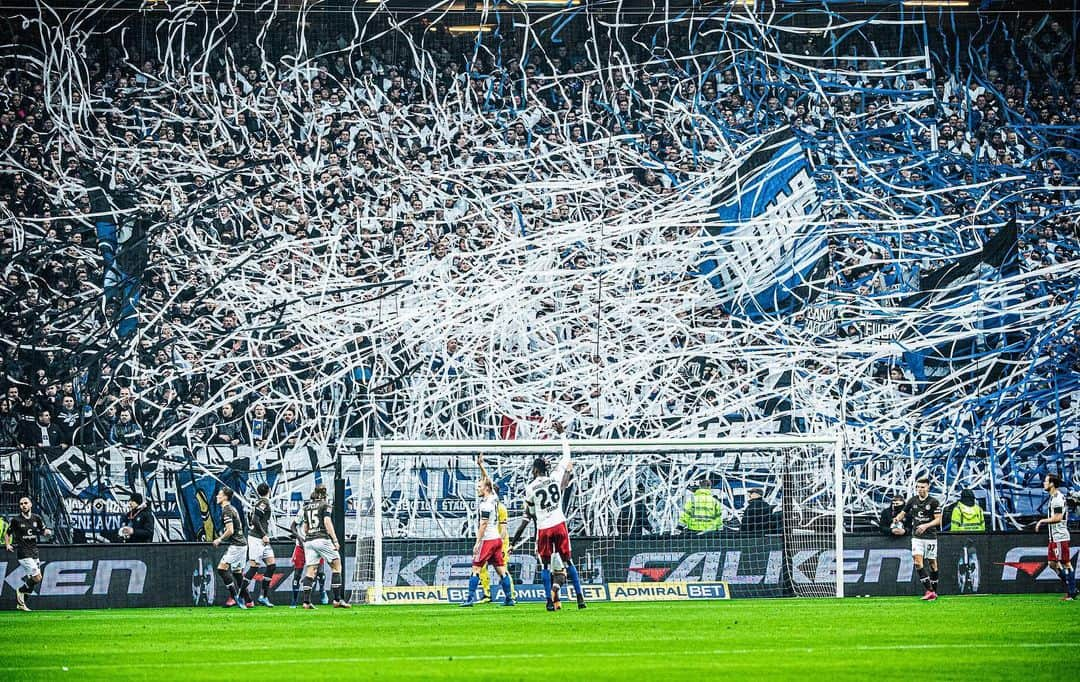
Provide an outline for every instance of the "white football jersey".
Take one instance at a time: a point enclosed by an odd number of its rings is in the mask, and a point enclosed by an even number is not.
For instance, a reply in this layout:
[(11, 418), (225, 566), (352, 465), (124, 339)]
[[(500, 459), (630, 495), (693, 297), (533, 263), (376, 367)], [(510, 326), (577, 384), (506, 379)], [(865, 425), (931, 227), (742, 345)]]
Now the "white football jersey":
[(1065, 497), (1059, 489), (1050, 497), (1049, 504), (1049, 518), (1061, 512), (1063, 518), (1060, 522), (1048, 524), (1049, 540), (1055, 542), (1067, 541), (1071, 538), (1067, 527), (1068, 513)]
[(526, 487), (525, 496), (526, 510), (535, 517), (537, 526), (540, 530), (553, 527), (567, 521), (562, 509), (562, 487), (561, 482), (569, 464), (569, 460), (562, 460), (552, 474), (533, 479)]
[(501, 538), (498, 520), (498, 497), (492, 493), (482, 499), (479, 506), (480, 524), (486, 519), (488, 522), (482, 540), (487, 541)]

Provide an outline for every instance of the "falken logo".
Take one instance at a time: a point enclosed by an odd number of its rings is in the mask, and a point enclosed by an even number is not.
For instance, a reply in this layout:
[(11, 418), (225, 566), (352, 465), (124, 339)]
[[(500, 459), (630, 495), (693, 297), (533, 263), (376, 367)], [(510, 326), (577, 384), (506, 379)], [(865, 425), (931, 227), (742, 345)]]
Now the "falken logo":
[[(634, 555), (628, 563), (626, 580), (630, 583), (651, 582), (723, 582), (733, 585), (780, 585), (785, 558), (782, 550), (744, 554), (738, 550), (705, 552), (645, 552)], [(913, 565), (909, 548), (896, 547), (870, 550), (858, 549), (845, 550), (843, 556), (845, 582), (875, 584), (881, 582), (890, 582), (905, 583), (912, 579)], [(827, 550), (804, 550), (793, 553), (790, 560), (791, 580), (797, 584), (830, 583), (835, 581), (835, 553)]]
[(652, 567), (644, 567), (630, 566), (628, 570), (646, 577), (651, 581), (658, 582), (663, 581), (665, 577), (673, 570), (672, 568)]
[[(1049, 568), (1045, 557), (1047, 551), (1045, 547), (1028, 547), (1015, 547), (1009, 550), (1004, 561), (994, 563), (1003, 567), (1001, 579), (1005, 581), (1016, 581), (1020, 571), (1035, 580), (1057, 580), (1058, 576)], [(1074, 565), (1080, 552), (1080, 547), (1070, 552)], [(1038, 556), (1042, 559), (1037, 561), (1024, 559), (1034, 556)]]

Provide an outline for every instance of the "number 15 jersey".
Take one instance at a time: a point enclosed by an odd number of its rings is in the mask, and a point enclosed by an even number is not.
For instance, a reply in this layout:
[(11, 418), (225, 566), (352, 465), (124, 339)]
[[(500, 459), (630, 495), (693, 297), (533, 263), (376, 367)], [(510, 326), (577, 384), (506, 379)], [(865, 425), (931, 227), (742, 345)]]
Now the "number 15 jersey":
[(553, 474), (538, 477), (534, 479), (526, 486), (525, 495), (526, 511), (534, 516), (539, 530), (554, 527), (567, 522), (562, 507), (562, 488), (561, 483), (567, 468), (569, 461), (564, 459), (556, 468)]

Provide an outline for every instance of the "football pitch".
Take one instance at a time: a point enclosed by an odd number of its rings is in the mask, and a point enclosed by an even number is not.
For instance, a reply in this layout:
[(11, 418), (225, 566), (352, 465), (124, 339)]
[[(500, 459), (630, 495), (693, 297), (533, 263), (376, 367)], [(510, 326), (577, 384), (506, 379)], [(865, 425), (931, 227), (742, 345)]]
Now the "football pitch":
[(474, 680), (599, 679), (689, 679), (711, 674), (745, 673), (748, 679), (838, 680), (843, 679), (1044, 679), (1059, 678), (1080, 663), (1080, 603), (1062, 603), (1057, 595), (943, 597), (936, 603), (921, 603), (916, 597), (833, 600), (738, 600), (723, 602), (598, 603), (581, 612), (568, 602), (561, 612), (549, 613), (536, 603), (510, 608), (486, 604), (469, 610), (451, 606), (385, 606), (309, 612), (279, 606), (273, 609), (147, 609), (0, 613), (0, 679), (369, 679), (469, 678)]

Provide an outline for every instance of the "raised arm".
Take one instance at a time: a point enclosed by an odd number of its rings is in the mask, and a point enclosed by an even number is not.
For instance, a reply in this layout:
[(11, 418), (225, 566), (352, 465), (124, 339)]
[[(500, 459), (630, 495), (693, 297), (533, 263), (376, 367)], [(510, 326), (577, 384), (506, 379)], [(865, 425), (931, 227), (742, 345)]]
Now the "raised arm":
[(571, 478), (571, 471), (573, 464), (570, 460), (566, 464), (566, 468), (560, 481), (560, 490), (565, 490)]

